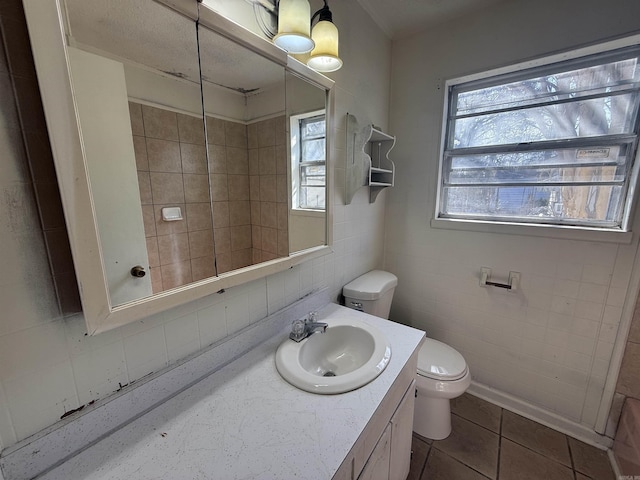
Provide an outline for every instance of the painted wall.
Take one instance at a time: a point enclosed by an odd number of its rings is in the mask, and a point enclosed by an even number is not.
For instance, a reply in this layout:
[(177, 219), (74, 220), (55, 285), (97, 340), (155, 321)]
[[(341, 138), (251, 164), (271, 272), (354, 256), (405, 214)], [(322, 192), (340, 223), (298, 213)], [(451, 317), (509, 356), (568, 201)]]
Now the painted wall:
[[(398, 136), (393, 156), (397, 166), (396, 187), (389, 193), (386, 216), (385, 267), (400, 276), (391, 317), (426, 330), (428, 336), (448, 342), (465, 355), (474, 380), (588, 427), (594, 427), (626, 296), (637, 242), (631, 245), (515, 235), (434, 229), (429, 226), (435, 208), (445, 80), (517, 62), (637, 30), (640, 4), (632, 0), (618, 0), (611, 2), (569, 0), (561, 2), (543, 0), (539, 2), (511, 1), (393, 42), (390, 132)], [(509, 271), (521, 271), (521, 290), (515, 294), (478, 286), (480, 267), (491, 267), (495, 275), (505, 280)]]
[[(46, 143), (37, 143), (36, 133), (43, 133), (28, 122), (43, 122), (28, 45), (20, 0), (2, 2), (0, 10), (5, 48), (11, 50), (8, 62), (0, 51), (0, 183), (0, 243), (3, 249), (3, 272), (0, 296), (0, 444), (6, 447), (56, 422), (65, 412), (107, 395), (119, 388), (215, 342), (289, 304), (315, 288), (329, 286), (336, 297), (343, 284), (368, 270), (382, 266), (384, 226), (384, 194), (370, 206), (366, 189), (359, 191), (352, 205), (343, 206), (345, 147), (344, 113), (351, 110), (370, 121), (385, 127), (388, 116), (390, 56), (390, 42), (354, 0), (339, 2), (332, 8), (336, 24), (342, 33), (341, 52), (345, 66), (331, 77), (336, 80), (337, 125), (333, 152), (336, 162), (334, 208), (334, 253), (282, 273), (232, 289), (95, 337), (86, 337), (83, 315), (64, 316), (59, 305), (36, 207), (33, 197), (33, 184), (26, 165), (25, 150), (40, 149), (38, 159), (50, 157)], [(19, 120), (12, 91), (11, 79), (28, 88), (31, 96), (21, 96), (17, 102), (25, 127)], [(28, 143), (22, 145), (23, 132)]]

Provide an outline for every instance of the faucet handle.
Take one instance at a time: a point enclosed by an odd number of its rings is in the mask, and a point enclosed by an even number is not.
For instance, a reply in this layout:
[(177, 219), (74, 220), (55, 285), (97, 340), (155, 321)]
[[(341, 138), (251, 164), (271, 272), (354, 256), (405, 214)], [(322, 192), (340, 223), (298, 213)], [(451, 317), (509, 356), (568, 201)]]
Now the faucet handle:
[(317, 311), (313, 311), (308, 314), (308, 321), (311, 322), (316, 322), (316, 318), (318, 313)]
[(305, 321), (301, 319), (299, 319), (292, 322), (292, 324), (291, 333), (295, 335), (301, 335), (304, 333), (305, 329)]

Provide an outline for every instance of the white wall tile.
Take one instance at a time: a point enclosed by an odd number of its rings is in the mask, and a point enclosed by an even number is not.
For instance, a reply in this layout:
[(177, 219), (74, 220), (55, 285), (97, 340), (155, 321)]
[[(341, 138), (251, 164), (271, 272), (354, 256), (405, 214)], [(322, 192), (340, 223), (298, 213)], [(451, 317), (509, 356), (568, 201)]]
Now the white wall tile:
[(582, 276), (583, 265), (580, 263), (572, 263), (561, 261), (557, 265), (557, 278), (560, 279), (567, 280), (575, 282), (579, 282), (581, 280)]
[(8, 404), (1, 381), (0, 384), (0, 406), (5, 406), (0, 409), (0, 439), (3, 439), (0, 443), (0, 451), (3, 447), (3, 444), (10, 445), (16, 442), (17, 438), (12, 422), (11, 416), (7, 406)]
[(613, 264), (603, 265), (590, 265), (588, 264), (583, 267), (582, 279), (580, 280), (584, 283), (590, 283), (607, 286), (610, 284), (613, 268)]
[(124, 346), (129, 378), (133, 381), (161, 369), (167, 365), (168, 361), (163, 325), (159, 324), (124, 338)]
[(553, 291), (555, 295), (577, 299), (578, 297), (580, 282), (572, 280), (564, 279), (558, 277), (555, 279), (554, 284)]
[(242, 329), (251, 323), (251, 318), (249, 312), (249, 296), (247, 292), (231, 298), (226, 302), (227, 333), (230, 335)]
[(67, 412), (78, 407), (79, 403), (76, 393), (71, 362), (67, 360), (60, 363), (50, 364), (30, 373), (18, 376), (3, 382), (8, 407), (13, 423), (17, 437), (23, 438), (51, 424), (51, 418), (59, 419)]
[(606, 303), (608, 306), (623, 307), (627, 290), (626, 288), (620, 287), (611, 287), (606, 298)]
[(584, 300), (590, 301), (596, 303), (604, 303), (607, 296), (608, 285), (598, 285), (586, 283), (581, 283), (578, 296), (579, 299)]
[(167, 348), (168, 362), (171, 364), (199, 350), (200, 346), (197, 313), (193, 312), (181, 317), (171, 320), (164, 324), (164, 331)]
[(66, 341), (64, 322), (61, 320), (34, 327), (0, 337), (0, 378), (5, 380), (36, 371), (54, 364), (58, 364), (69, 359)]
[(80, 405), (84, 405), (96, 399), (103, 398), (129, 383), (123, 344), (122, 340), (118, 340), (112, 343), (72, 356), (71, 360), (76, 388), (78, 392), (78, 398)]
[(260, 285), (251, 289), (248, 294), (249, 308), (249, 314), (253, 322), (265, 318), (268, 314), (267, 299), (266, 281)]
[(272, 314), (285, 306), (284, 297), (285, 297), (284, 284), (284, 277), (282, 273), (277, 273), (279, 274), (272, 275), (267, 278), (267, 298), (269, 314)]
[(203, 348), (213, 344), (227, 336), (227, 332), (226, 309), (224, 303), (217, 303), (198, 311), (197, 315), (201, 347)]
[(575, 311), (574, 313), (576, 317), (587, 319), (595, 321), (600, 322), (602, 318), (604, 305), (602, 303), (598, 303), (584, 300), (578, 300), (576, 303)]
[(122, 329), (116, 329), (105, 332), (98, 335), (90, 336), (87, 334), (86, 323), (83, 315), (73, 315), (75, 316), (65, 318), (64, 322), (66, 339), (70, 355), (75, 356), (86, 354), (118, 341), (122, 342)]

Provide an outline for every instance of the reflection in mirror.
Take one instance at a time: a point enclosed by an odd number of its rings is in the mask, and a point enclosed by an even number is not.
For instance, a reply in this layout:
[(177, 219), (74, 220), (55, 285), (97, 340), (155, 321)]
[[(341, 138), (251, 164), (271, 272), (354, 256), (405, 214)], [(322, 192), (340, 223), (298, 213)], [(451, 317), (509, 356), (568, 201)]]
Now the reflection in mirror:
[[(112, 305), (118, 305), (210, 276), (215, 274), (212, 250), (211, 210), (208, 199), (208, 180), (200, 94), (196, 31), (194, 22), (151, 0), (123, 3), (98, 0), (65, 0), (71, 72), (108, 284)], [(134, 277), (131, 269), (140, 265), (147, 275)]]
[(291, 196), (291, 208), (289, 214), (289, 233), (290, 251), (295, 252), (326, 244), (326, 118), (326, 91), (287, 71), (286, 79), (287, 113), (290, 146)]
[(216, 265), (219, 274), (265, 261), (288, 256), (288, 203), (284, 68), (200, 25), (199, 33), (211, 187)]

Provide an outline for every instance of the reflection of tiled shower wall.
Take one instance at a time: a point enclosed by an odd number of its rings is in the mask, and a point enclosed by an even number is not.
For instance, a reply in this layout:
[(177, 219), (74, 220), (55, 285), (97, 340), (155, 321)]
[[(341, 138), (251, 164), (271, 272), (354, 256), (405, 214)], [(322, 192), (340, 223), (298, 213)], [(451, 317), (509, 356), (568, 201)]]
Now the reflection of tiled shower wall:
[[(214, 275), (212, 220), (203, 126), (202, 119), (157, 108), (130, 102), (131, 121), (149, 259), (150, 271), (154, 293), (195, 281)], [(180, 207), (184, 219), (176, 221), (163, 221), (162, 216), (162, 207)]]
[[(213, 245), (215, 240), (215, 262), (218, 274), (288, 254), (288, 203), (285, 116), (249, 125), (207, 117), (207, 129), (209, 152), (209, 168), (207, 164), (202, 121), (195, 117), (158, 108), (130, 102), (131, 120), (152, 283), (154, 293), (215, 275)], [(162, 207), (180, 207), (185, 219), (171, 222), (162, 219)], [(209, 178), (211, 185), (211, 202), (209, 188)]]
[(212, 196), (217, 273), (222, 273), (252, 264), (251, 247), (251, 224), (249, 198), (249, 172), (247, 146), (247, 127), (243, 124), (207, 117), (207, 128)]
[(285, 116), (246, 125), (207, 117), (207, 129), (211, 175), (215, 247), (218, 272), (222, 273), (234, 269), (288, 255), (288, 209)]
[(253, 255), (254, 262), (265, 261), (288, 255), (288, 190), (285, 115), (279, 117), (251, 124), (247, 127), (248, 135), (251, 214)]

